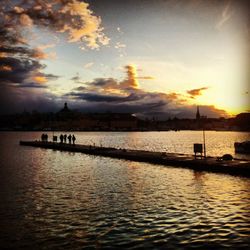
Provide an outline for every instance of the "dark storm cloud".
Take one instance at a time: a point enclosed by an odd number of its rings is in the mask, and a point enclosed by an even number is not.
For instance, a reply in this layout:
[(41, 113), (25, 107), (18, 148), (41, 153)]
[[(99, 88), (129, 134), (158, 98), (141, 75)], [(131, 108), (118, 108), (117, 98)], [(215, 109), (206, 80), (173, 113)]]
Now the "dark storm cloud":
[[(111, 103), (124, 103), (128, 102), (137, 101), (141, 99), (140, 96), (133, 93), (129, 94), (131, 95), (125, 96), (111, 94), (107, 94), (89, 93), (90, 92), (84, 93), (76, 92), (72, 92), (66, 95), (77, 99), (84, 100), (88, 102), (92, 102)], [(79, 91), (79, 88), (78, 89)]]
[(44, 66), (38, 62), (38, 61), (26, 58), (23, 59), (11, 57), (0, 57), (0, 65), (3, 66), (8, 67), (11, 69), (9, 70), (5, 70), (2, 68), (0, 68), (0, 73), (1, 71), (0, 77), (0, 81), (4, 83), (23, 83), (26, 79), (30, 77), (31, 72), (33, 72), (44, 68)]
[(0, 42), (0, 80), (2, 84), (14, 84), (13, 86), (21, 87), (19, 85), (25, 84), (26, 89), (28, 87), (30, 82), (34, 82), (30, 85), (33, 89), (34, 86), (39, 87), (38, 84), (47, 82), (49, 80), (55, 80), (59, 77), (52, 74), (46, 74), (42, 72), (46, 66), (39, 61), (45, 57), (45, 53), (38, 49), (34, 49), (22, 43), (23, 38), (18, 31), (15, 32), (13, 31), (14, 27), (9, 28), (9, 24), (4, 26), (1, 26), (0, 31), (1, 35)]
[[(147, 104), (132, 102), (116, 103), (104, 102), (100, 103), (94, 102), (77, 102), (73, 104), (71, 104), (75, 107), (80, 110), (84, 112), (108, 112), (106, 111), (117, 113), (132, 113), (137, 115), (141, 114), (145, 112), (146, 114), (145, 110), (155, 110), (159, 109), (160, 106), (164, 105), (166, 105), (160, 102), (147, 103)], [(146, 115), (145, 115), (145, 117), (150, 117)]]
[(20, 57), (27, 56), (28, 56), (32, 58), (36, 58), (37, 51), (33, 49), (31, 49), (27, 47), (16, 46), (12, 46), (2, 45), (0, 48), (0, 53), (7, 53), (9, 55), (22, 56)]
[[(20, 33), (19, 30), (16, 29), (9, 24), (5, 23), (4, 22), (3, 13), (0, 13), (0, 22), (1, 20), (0, 27), (0, 43), (1, 45), (5, 44), (9, 44), (13, 45), (18, 44), (26, 44), (25, 40)], [(1, 7), (0, 9), (1, 11)]]
[(115, 79), (111, 78), (96, 78), (98, 79), (93, 79), (95, 80), (91, 82), (92, 87), (93, 86), (105, 88), (116, 87), (117, 85), (117, 81)]
[(84, 100), (90, 102), (123, 102), (126, 97), (124, 97), (113, 95), (107, 95), (95, 93), (76, 93), (72, 92), (74, 93), (70, 93), (70, 96), (75, 97), (78, 99)]
[(9, 83), (20, 84), (26, 83), (32, 81), (37, 82), (38, 85), (39, 83), (39, 76), (41, 80), (41, 77), (45, 79), (47, 79), (43, 81), (51, 80), (55, 80), (59, 77), (58, 76), (51, 74), (47, 74), (40, 72), (46, 67), (38, 61), (37, 60), (26, 57), (21, 58), (19, 57), (0, 57), (0, 82), (5, 84)]
[(48, 88), (48, 86), (35, 83), (26, 83), (17, 85), (17, 87), (22, 88), (39, 88), (44, 89)]
[[(0, 97), (1, 103), (0, 110), (0, 114), (17, 113), (23, 112), (24, 110), (28, 111), (37, 110), (43, 112), (49, 112), (58, 111), (60, 108), (60, 106), (53, 95), (44, 92), (44, 90), (40, 88), (30, 88), (14, 87), (10, 85), (0, 84)], [(27, 95), (29, 98), (27, 101)]]

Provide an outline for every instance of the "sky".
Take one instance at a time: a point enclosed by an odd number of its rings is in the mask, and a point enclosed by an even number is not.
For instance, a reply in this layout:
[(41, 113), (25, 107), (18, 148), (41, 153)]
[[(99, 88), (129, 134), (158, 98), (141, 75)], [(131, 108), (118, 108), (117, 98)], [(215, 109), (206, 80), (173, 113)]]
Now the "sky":
[(199, 106), (201, 114), (210, 117), (227, 117), (250, 110), (249, 95), (249, 18), (247, 1), (219, 0), (125, 0), (1, 0), (0, 11), (0, 114), (37, 110), (41, 112), (58, 111), (66, 101), (69, 107), (84, 112), (130, 112), (140, 117), (166, 119), (173, 117), (194, 118), (197, 106)]

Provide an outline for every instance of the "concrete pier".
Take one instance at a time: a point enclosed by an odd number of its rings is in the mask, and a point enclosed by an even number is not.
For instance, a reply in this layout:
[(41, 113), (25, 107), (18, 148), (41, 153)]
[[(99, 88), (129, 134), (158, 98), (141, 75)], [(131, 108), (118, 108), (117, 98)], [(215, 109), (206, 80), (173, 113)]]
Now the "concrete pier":
[(235, 159), (231, 161), (227, 161), (219, 160), (215, 157), (208, 157), (204, 159), (195, 159), (193, 155), (158, 152), (145, 151), (141, 150), (120, 149), (109, 147), (103, 147), (88, 145), (57, 143), (53, 142), (31, 141), (20, 141), (20, 145), (36, 147), (63, 151), (78, 152), (95, 155), (129, 160), (163, 165), (170, 166), (183, 167), (188, 168), (199, 171), (204, 171), (222, 173), (245, 176), (246, 177), (250, 177), (250, 161), (244, 160)]

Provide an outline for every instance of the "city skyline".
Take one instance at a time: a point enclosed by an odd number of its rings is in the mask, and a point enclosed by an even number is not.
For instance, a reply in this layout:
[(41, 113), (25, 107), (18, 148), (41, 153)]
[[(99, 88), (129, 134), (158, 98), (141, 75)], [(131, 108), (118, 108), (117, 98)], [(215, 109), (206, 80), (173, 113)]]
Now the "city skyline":
[(25, 110), (56, 111), (67, 101), (72, 108), (87, 112), (126, 112), (148, 116), (161, 116), (192, 117), (198, 104), (201, 108), (202, 114), (211, 117), (229, 116), (249, 111), (249, 78), (248, 74), (249, 58), (249, 36), (248, 15), (245, 1), (208, 1), (195, 0), (181, 1), (165, 0), (150, 1), (142, 0), (122, 2), (109, 0), (97, 1), (64, 0), (38, 1), (8, 0), (1, 7), (0, 44), (0, 81), (1, 113), (11, 113)]

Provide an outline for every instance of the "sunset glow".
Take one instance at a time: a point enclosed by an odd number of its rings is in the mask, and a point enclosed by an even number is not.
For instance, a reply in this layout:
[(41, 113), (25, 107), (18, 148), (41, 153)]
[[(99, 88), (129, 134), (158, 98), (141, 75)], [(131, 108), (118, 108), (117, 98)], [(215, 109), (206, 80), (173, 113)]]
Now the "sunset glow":
[(2, 249), (64, 249), (146, 249), (246, 249), (249, 244), (250, 160), (250, 53), (249, 0), (0, 0), (0, 163), (1, 203), (0, 208), (1, 222), (0, 245)]
[[(208, 117), (230, 116), (249, 111), (249, 40), (247, 12), (243, 1), (162, 1), (117, 1), (107, 0), (97, 1), (70, 0), (34, 1), (10, 0), (1, 5), (0, 21), (0, 70), (1, 94), (6, 98), (0, 98), (3, 109), (2, 113), (20, 112), (24, 109), (35, 109), (41, 111), (56, 111), (66, 100), (73, 108), (86, 112), (92, 111), (99, 112), (128, 112), (150, 116), (157, 114), (164, 118), (173, 117), (194, 117), (196, 106), (201, 106), (201, 112)], [(15, 102), (11, 101), (7, 96), (15, 97)]]

